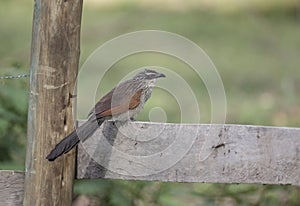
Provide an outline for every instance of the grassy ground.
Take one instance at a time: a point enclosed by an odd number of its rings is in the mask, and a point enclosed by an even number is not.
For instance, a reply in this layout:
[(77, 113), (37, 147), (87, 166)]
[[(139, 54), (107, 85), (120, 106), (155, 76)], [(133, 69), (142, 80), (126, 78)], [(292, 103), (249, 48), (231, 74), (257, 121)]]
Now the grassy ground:
[[(98, 6), (85, 5), (83, 16), (81, 46), (81, 66), (93, 50), (106, 41), (119, 35), (129, 32), (146, 29), (162, 30), (177, 33), (197, 43), (210, 57), (216, 66), (222, 78), (226, 93), (227, 101), (227, 123), (252, 124), (300, 127), (300, 103), (299, 92), (300, 86), (300, 21), (293, 5), (265, 7), (252, 7), (248, 9), (229, 11), (224, 12), (199, 6), (181, 10), (152, 7), (147, 4), (138, 6), (126, 2), (119, 5), (107, 6), (103, 9)], [(100, 180), (86, 181), (76, 181), (75, 194), (82, 193), (94, 194), (109, 205), (236, 205), (296, 205), (300, 202), (299, 195), (299, 188), (288, 186), (242, 185), (188, 184), (137, 182)], [(31, 31), (32, 10), (33, 6), (30, 1), (0, 1), (0, 68), (1, 74), (18, 73), (28, 72)], [(203, 83), (181, 61), (162, 55), (145, 53), (128, 57), (114, 65), (100, 86), (98, 96), (109, 89), (132, 68), (137, 68), (148, 64), (171, 68), (184, 77), (190, 84), (199, 102), (202, 117), (201, 122), (210, 122), (210, 100)], [(169, 122), (178, 122), (180, 118), (176, 104), (171, 98), (166, 99), (160, 98), (161, 93), (157, 90), (155, 94), (156, 98), (151, 99), (144, 112), (139, 116), (139, 120), (147, 120), (149, 110), (154, 106), (158, 105), (166, 109)], [(19, 168), (23, 161), (24, 153), (13, 156), (14, 162), (0, 163), (0, 169)], [(0, 93), (5, 93), (4, 88), (11, 88), (18, 89), (21, 85), (1, 80), (1, 88)], [(91, 103), (81, 101), (79, 117), (84, 117)], [(79, 91), (87, 91), (87, 85), (79, 85)], [(21, 143), (24, 142), (25, 135), (20, 135)], [(10, 67), (19, 68), (11, 71)], [(98, 72), (92, 71), (91, 76)], [(12, 92), (12, 96), (18, 93)], [(0, 129), (6, 128), (0, 125)], [(117, 71), (122, 73), (118, 76)], [(11, 101), (17, 100), (12, 97)]]

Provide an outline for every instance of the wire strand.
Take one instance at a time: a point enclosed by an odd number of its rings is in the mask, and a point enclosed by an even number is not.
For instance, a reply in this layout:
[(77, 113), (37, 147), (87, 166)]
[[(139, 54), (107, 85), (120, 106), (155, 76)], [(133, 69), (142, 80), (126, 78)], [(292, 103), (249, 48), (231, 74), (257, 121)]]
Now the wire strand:
[(22, 74), (20, 75), (16, 75), (4, 76), (0, 76), (0, 79), (14, 79), (25, 78), (31, 76), (28, 74)]

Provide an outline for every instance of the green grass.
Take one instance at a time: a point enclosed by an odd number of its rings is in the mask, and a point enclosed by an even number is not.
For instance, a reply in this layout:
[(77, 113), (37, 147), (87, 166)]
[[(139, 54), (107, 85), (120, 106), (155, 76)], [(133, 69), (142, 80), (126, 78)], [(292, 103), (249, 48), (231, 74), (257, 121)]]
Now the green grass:
[[(85, 5), (82, 23), (81, 50), (81, 66), (91, 52), (105, 42), (119, 35), (129, 32), (147, 29), (163, 30), (179, 34), (197, 43), (210, 57), (216, 66), (222, 78), (226, 93), (227, 101), (227, 123), (287, 126), (299, 127), (300, 105), (299, 91), (300, 87), (300, 35), (299, 18), (291, 7), (252, 8), (233, 12), (223, 12), (206, 9), (197, 8), (181, 11), (174, 11), (166, 9), (161, 9), (125, 3), (117, 6), (104, 8)], [(189, 184), (121, 181), (116, 180), (76, 181), (75, 193), (85, 193), (95, 195), (108, 205), (168, 205), (215, 205), (224, 203), (238, 205), (297, 205), (299, 201), (299, 188), (288, 186), (243, 185)], [(7, 74), (24, 73), (28, 72), (29, 65), (32, 11), (32, 1), (0, 1), (0, 68), (1, 74)], [(144, 53), (130, 56), (120, 61), (113, 66), (99, 86), (97, 93), (98, 98), (106, 91), (110, 89), (125, 75), (134, 68), (149, 65), (154, 65), (171, 68), (183, 77), (191, 86), (197, 98), (201, 112), (201, 122), (209, 122), (211, 112), (209, 96), (201, 79), (197, 77), (187, 65), (177, 59), (164, 55), (149, 53)], [(153, 106), (159, 106), (166, 109), (169, 122), (180, 122), (179, 108), (175, 100), (171, 96), (165, 97), (162, 91), (156, 90), (139, 119), (148, 120), (148, 113)], [(0, 80), (0, 94), (7, 94), (10, 90), (11, 101), (15, 101), (27, 85), (6, 82), (14, 80)], [(22, 169), (21, 164), (24, 158), (24, 151), (18, 153), (14, 148), (14, 162), (0, 162), (0, 169)], [(92, 103), (81, 101), (79, 117), (84, 118)], [(88, 91), (88, 79), (85, 83), (79, 84), (79, 91)], [(91, 70), (90, 76), (94, 76), (98, 70)], [(193, 111), (188, 111), (193, 122)], [(11, 70), (10, 67), (19, 67), (19, 70)], [(26, 103), (22, 103), (23, 109), (27, 107)], [(99, 64), (99, 70), (104, 69)], [(21, 100), (26, 102), (26, 96)], [(0, 128), (6, 128), (3, 123)], [(177, 94), (184, 97), (184, 93)]]

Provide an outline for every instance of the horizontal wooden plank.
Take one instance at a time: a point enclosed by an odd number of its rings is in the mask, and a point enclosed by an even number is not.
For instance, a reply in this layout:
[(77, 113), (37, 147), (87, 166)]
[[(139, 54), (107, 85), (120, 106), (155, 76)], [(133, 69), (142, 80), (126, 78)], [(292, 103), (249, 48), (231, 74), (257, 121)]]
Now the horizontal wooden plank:
[(0, 189), (1, 187), (0, 194), (0, 205), (6, 206), (9, 205), (13, 205), (15, 206), (22, 205), (24, 190), (24, 177), (25, 173), (21, 171), (0, 170)]
[[(79, 146), (78, 155), (77, 178), (109, 178), (114, 179), (183, 182), (228, 183), (288, 184), (300, 186), (300, 128), (295, 128), (235, 125), (167, 124), (136, 122), (121, 126), (117, 123), (107, 122), (90, 138)], [(22, 205), (24, 184), (24, 172), (1, 170), (0, 175), (0, 205)]]
[(182, 124), (167, 124), (135, 122), (120, 126), (119, 123), (106, 122), (102, 125), (102, 129), (98, 129), (95, 134), (79, 146), (78, 157), (77, 178), (105, 178), (135, 180), (147, 180), (179, 182), (235, 183), (283, 184), (300, 185), (300, 128), (294, 128), (259, 126), (237, 125)]

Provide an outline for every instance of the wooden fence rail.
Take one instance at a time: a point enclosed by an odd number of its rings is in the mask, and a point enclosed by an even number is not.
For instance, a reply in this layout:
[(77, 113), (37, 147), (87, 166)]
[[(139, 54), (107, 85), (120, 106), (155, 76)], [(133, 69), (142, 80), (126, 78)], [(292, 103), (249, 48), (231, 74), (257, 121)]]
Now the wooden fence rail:
[[(90, 178), (102, 178), (175, 182), (227, 183), (287, 184), (300, 186), (300, 129), (296, 128), (238, 125), (168, 124), (137, 122), (127, 124), (117, 128), (118, 125), (108, 121), (89, 139), (78, 147), (77, 179)], [(1, 205), (22, 205), (24, 173), (20, 171), (0, 171), (0, 193)]]

